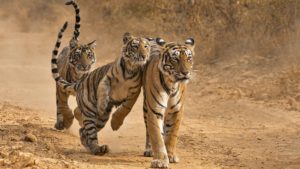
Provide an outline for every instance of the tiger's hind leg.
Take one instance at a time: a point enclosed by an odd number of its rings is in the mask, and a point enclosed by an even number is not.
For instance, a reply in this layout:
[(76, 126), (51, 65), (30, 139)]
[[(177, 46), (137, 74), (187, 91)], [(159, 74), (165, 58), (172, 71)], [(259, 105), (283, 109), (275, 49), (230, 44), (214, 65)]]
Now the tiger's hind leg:
[(59, 130), (67, 129), (72, 125), (74, 117), (71, 109), (69, 108), (68, 103), (69, 94), (66, 93), (62, 91), (62, 90), (58, 85), (56, 88), (56, 93), (57, 115), (57, 119), (56, 123), (54, 127)]
[(109, 118), (112, 106), (109, 111), (104, 111), (104, 112), (101, 116), (94, 108), (96, 107), (90, 107), (88, 112), (83, 111), (82, 113), (83, 121), (83, 125), (81, 129), (80, 130), (80, 136), (82, 145), (84, 145), (86, 149), (90, 151), (92, 154), (97, 155), (104, 155), (104, 154), (109, 152), (109, 149), (107, 145), (101, 145), (101, 147), (98, 143), (98, 137), (97, 133), (105, 126)]
[(98, 141), (98, 137), (97, 133), (103, 128), (105, 124), (98, 124), (102, 122), (100, 122), (95, 118), (87, 118), (83, 120), (83, 126), (80, 130), (79, 132), (82, 145), (93, 154), (96, 155), (103, 155), (109, 152), (109, 149), (107, 145), (103, 145), (99, 146)]

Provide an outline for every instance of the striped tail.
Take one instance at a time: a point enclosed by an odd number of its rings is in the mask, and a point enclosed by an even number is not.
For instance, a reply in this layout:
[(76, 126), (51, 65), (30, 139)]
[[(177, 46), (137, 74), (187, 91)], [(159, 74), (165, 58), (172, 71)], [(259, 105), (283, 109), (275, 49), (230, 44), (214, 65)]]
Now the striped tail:
[(61, 44), (61, 40), (66, 29), (68, 25), (68, 24), (66, 21), (58, 34), (58, 37), (56, 42), (55, 47), (52, 53), (51, 65), (52, 75), (52, 76), (57, 83), (57, 84), (63, 88), (67, 91), (73, 93), (75, 93), (76, 89), (75, 90), (76, 83), (70, 83), (66, 81), (60, 76), (58, 68), (58, 50)]
[(75, 17), (76, 21), (74, 29), (73, 38), (74, 40), (78, 40), (78, 38), (80, 34), (80, 10), (76, 2), (74, 1), (76, 0), (72, 0), (68, 2), (66, 2), (66, 5), (73, 5), (74, 9), (75, 9), (76, 15)]

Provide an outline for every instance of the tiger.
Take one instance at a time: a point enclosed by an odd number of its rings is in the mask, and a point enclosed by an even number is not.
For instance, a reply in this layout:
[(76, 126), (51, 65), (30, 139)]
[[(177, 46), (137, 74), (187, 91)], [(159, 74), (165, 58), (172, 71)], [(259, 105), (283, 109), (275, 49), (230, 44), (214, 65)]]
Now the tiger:
[[(53, 71), (52, 75), (58, 85), (69, 92), (76, 93), (76, 98), (80, 114), (75, 115), (75, 118), (79, 121), (80, 127), (79, 131), (81, 143), (88, 151), (95, 155), (103, 155), (109, 151), (108, 145), (99, 145), (97, 133), (105, 126), (110, 116), (113, 107), (117, 107), (116, 112), (121, 112), (127, 114), (130, 112), (140, 93), (142, 82), (142, 74), (143, 68), (147, 61), (150, 55), (150, 42), (145, 38), (135, 37), (128, 32), (123, 35), (123, 45), (120, 56), (118, 57), (112, 62), (97, 68), (84, 76), (81, 80), (75, 83), (71, 83), (64, 80), (57, 71)], [(53, 55), (53, 59), (55, 60), (57, 56)], [(54, 65), (54, 70), (56, 65)]]
[[(67, 2), (66, 5), (71, 5), (75, 8), (76, 18), (75, 16), (76, 21), (75, 25), (72, 39), (70, 41), (68, 46), (63, 49), (59, 55), (58, 59), (52, 60), (52, 62), (57, 62), (58, 64), (56, 71), (60, 73), (62, 77), (63, 77), (69, 82), (75, 82), (79, 80), (84, 74), (90, 72), (92, 65), (96, 62), (96, 57), (94, 51), (96, 45), (95, 41), (85, 44), (78, 44), (80, 32), (80, 10), (76, 2), (73, 0)], [(54, 127), (59, 130), (67, 129), (71, 126), (73, 122), (74, 116), (71, 110), (68, 105), (68, 99), (71, 94), (67, 92), (62, 88), (58, 85), (56, 85), (56, 106), (57, 110), (56, 113), (57, 119)], [(60, 41), (56, 44), (58, 49), (60, 45)], [(77, 107), (74, 111), (74, 115), (78, 111)], [(54, 50), (53, 53), (56, 54), (59, 50)]]
[[(170, 163), (176, 163), (180, 161), (176, 153), (176, 147), (179, 127), (182, 120), (184, 108), (184, 100), (187, 87), (192, 72), (194, 51), (195, 42), (193, 38), (189, 38), (183, 43), (176, 43), (172, 42), (166, 43), (162, 38), (156, 38), (157, 46), (151, 48), (151, 55), (143, 73), (143, 86), (144, 100), (143, 104), (144, 120), (146, 128), (146, 142), (144, 156), (148, 157), (153, 156), (153, 159), (151, 163), (151, 167), (158, 168), (167, 168)], [(121, 112), (117, 112), (112, 115), (111, 126), (113, 130), (118, 130), (123, 123), (125, 116)]]

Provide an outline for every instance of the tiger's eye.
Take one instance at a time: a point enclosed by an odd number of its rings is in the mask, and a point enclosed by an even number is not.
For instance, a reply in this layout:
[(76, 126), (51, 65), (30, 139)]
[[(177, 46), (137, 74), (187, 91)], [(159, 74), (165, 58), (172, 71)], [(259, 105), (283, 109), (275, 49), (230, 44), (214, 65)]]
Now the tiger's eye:
[(91, 53), (89, 53), (88, 56), (89, 59), (93, 59), (93, 54)]

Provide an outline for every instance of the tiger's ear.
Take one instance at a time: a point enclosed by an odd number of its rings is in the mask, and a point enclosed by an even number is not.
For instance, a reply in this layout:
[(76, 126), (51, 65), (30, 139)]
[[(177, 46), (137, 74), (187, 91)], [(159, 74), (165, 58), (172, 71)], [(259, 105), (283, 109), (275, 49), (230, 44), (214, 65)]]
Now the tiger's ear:
[(93, 41), (89, 43), (88, 44), (89, 47), (94, 50), (96, 47), (96, 40)]
[(129, 41), (133, 39), (133, 37), (129, 32), (125, 32), (127, 33), (124, 33), (123, 38), (123, 44), (125, 44), (129, 42)]
[(185, 44), (187, 45), (192, 49), (194, 49), (195, 43), (194, 39), (192, 38), (188, 38), (187, 40), (186, 38)]
[(164, 39), (157, 37), (156, 39), (156, 43), (161, 46), (164, 46), (166, 43)]

